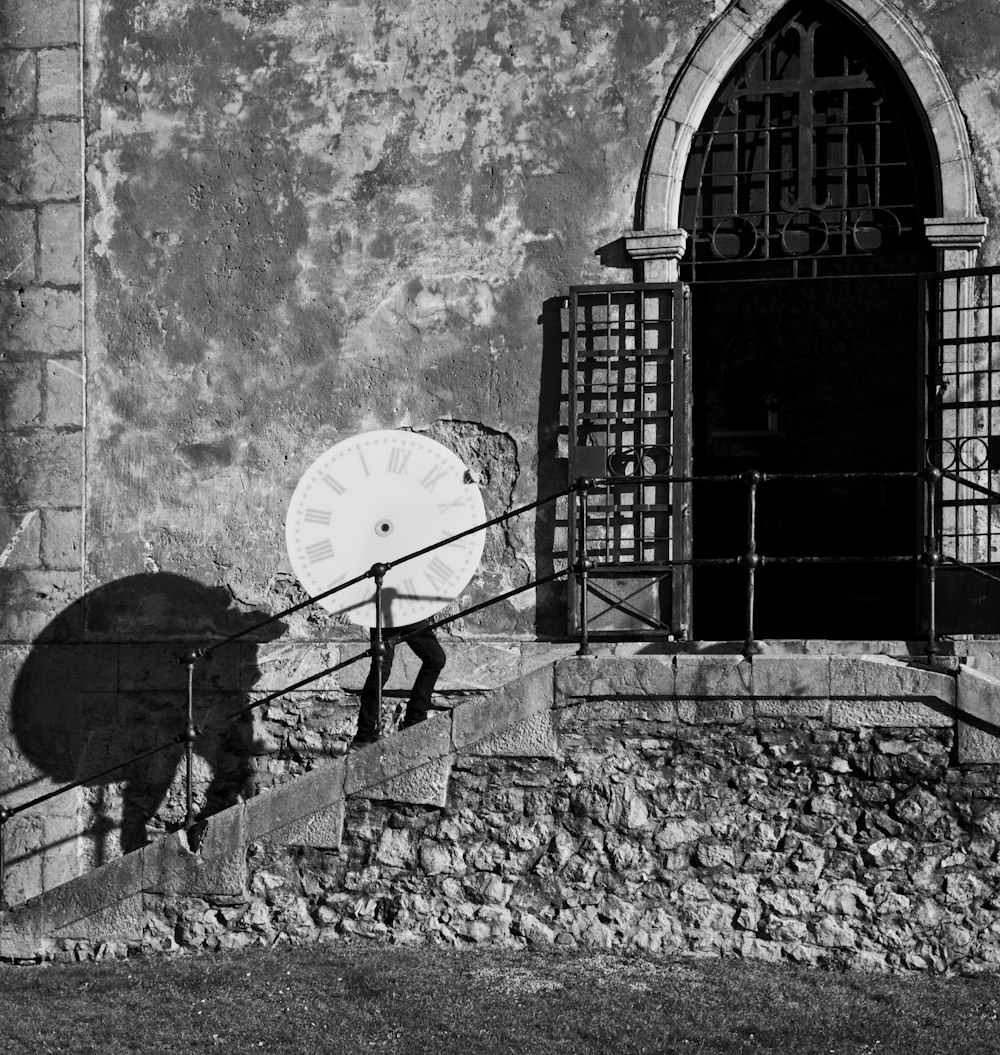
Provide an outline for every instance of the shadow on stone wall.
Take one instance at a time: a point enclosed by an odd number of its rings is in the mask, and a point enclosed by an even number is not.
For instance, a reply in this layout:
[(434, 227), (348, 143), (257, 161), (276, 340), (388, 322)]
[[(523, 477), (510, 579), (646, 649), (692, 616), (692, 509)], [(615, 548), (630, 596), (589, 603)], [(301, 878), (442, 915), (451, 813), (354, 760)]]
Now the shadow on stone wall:
[[(183, 747), (179, 742), (141, 761), (129, 762), (135, 755), (170, 742), (185, 726), (187, 671), (180, 658), (187, 649), (212, 643), (264, 620), (269, 612), (239, 610), (227, 588), (205, 586), (177, 574), (159, 573), (127, 577), (90, 592), (51, 621), (36, 640), (14, 683), (11, 726), (24, 759), (56, 784), (85, 781), (82, 804), (69, 796), (39, 807), (37, 812), (63, 821), (31, 825), (36, 837), (16, 848), (11, 865), (74, 838), (70, 831), (58, 838), (68, 814), (80, 809), (78, 830), (93, 842), (93, 865), (115, 855), (106, 841), (120, 825), (120, 851), (128, 852), (146, 844), (152, 832), (179, 827), (185, 811)], [(207, 729), (196, 742), (195, 805), (201, 818), (237, 802), (252, 777), (253, 729), (250, 714), (224, 724), (222, 720), (247, 705), (260, 674), (256, 659), (260, 642), (278, 638), (285, 625), (277, 623), (218, 650), (195, 667), (195, 725)], [(21, 785), (20, 802), (32, 796), (25, 774), (11, 773), (9, 790)]]

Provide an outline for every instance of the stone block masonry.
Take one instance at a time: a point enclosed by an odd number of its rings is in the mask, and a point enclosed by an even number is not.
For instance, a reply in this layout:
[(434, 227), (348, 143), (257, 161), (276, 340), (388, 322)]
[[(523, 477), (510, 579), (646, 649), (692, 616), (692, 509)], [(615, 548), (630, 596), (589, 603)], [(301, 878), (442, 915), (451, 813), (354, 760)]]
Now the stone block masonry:
[[(790, 664), (707, 655), (702, 672), (688, 656), (566, 660), (520, 679), (416, 728), (214, 817), (198, 854), (178, 835), (105, 867), (100, 885), (85, 879), (12, 911), (4, 920), (5, 955), (57, 956), (123, 955), (142, 948), (233, 948), (276, 941), (336, 940), (348, 935), (405, 941), (683, 952), (882, 970), (974, 971), (996, 969), (999, 962), (1000, 790), (991, 767), (954, 761), (956, 676), (861, 657), (821, 659), (805, 677)], [(981, 705), (986, 683), (976, 678)]]
[[(0, 80), (5, 88), (0, 118), (0, 386), (0, 522), (6, 531), (0, 541), (0, 590), (5, 613), (0, 639), (13, 645), (26, 641), (80, 593), (83, 562), (84, 352), (81, 234), (83, 199), (79, 5), (73, 0), (5, 0), (0, 6)], [(18, 607), (29, 596), (29, 611)], [(32, 530), (17, 532), (28, 521)]]

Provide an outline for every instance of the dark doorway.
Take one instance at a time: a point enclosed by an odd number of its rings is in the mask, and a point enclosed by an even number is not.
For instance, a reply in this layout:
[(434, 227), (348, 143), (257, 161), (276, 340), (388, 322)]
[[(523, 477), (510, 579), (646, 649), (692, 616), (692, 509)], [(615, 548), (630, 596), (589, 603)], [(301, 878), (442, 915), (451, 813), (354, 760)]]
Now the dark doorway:
[[(693, 284), (693, 465), (695, 477), (738, 474), (754, 468), (768, 474), (879, 473), (912, 472), (920, 468), (924, 420), (920, 326), (920, 288), (915, 274), (784, 280), (706, 282)], [(766, 480), (757, 491), (757, 551), (766, 558), (845, 557), (911, 557), (920, 552), (920, 496), (916, 480), (777, 480)], [(891, 638), (912, 636), (918, 625), (918, 569), (914, 562), (816, 564), (765, 562), (757, 574), (755, 634), (758, 638)], [(693, 631), (698, 639), (742, 639), (747, 632), (745, 574), (735, 560), (747, 550), (746, 488), (740, 483), (695, 482), (692, 493), (694, 557), (734, 559), (734, 564), (695, 569)]]
[[(692, 289), (693, 450), (692, 535), (695, 557), (731, 558), (733, 565), (694, 569), (693, 632), (698, 639), (742, 639), (747, 631), (745, 572), (736, 562), (748, 550), (744, 485), (701, 482), (696, 478), (756, 469), (768, 474), (913, 473), (922, 467), (925, 409), (919, 272), (934, 270), (936, 261), (923, 229), (938, 205), (934, 158), (926, 121), (905, 76), (863, 24), (837, 5), (817, 0), (797, 0), (784, 6), (729, 73), (693, 136), (681, 194), (681, 226), (690, 234), (680, 273)], [(920, 500), (916, 480), (779, 480), (766, 480), (758, 490), (757, 550), (766, 560), (757, 575), (755, 637), (899, 638), (915, 633), (919, 621), (917, 565), (913, 559), (863, 563), (867, 557), (914, 558), (920, 551)], [(806, 558), (854, 558), (849, 564), (809, 563)]]

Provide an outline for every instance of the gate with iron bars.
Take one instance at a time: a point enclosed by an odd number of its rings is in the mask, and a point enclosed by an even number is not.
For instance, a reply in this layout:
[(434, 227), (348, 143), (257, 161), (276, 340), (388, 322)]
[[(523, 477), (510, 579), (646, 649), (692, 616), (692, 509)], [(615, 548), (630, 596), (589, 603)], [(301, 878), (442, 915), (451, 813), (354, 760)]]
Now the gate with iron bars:
[[(570, 477), (598, 480), (586, 496), (573, 494), (568, 519), (568, 553), (578, 553), (581, 532), (594, 570), (574, 584), (569, 606), (570, 629), (578, 633), (584, 620), (590, 636), (613, 640), (705, 636), (691, 630), (696, 565), (741, 562), (739, 548), (708, 554), (695, 548), (692, 526), (692, 493), (699, 480), (692, 467), (692, 312), (690, 288), (682, 284), (610, 285), (571, 288), (564, 310)], [(837, 580), (848, 577), (844, 561), (894, 562), (918, 588), (907, 588), (898, 603), (913, 612), (913, 625), (929, 621), (928, 605), (935, 605), (939, 629), (946, 634), (1000, 634), (1000, 268), (919, 276), (924, 356), (917, 348), (892, 350), (923, 366), (919, 420), (923, 436), (913, 436), (913, 456), (884, 474), (890, 488), (910, 490), (906, 503), (922, 521), (895, 551), (855, 555), (811, 546), (808, 498), (794, 555), (761, 548), (758, 591), (762, 594), (782, 578), (807, 583), (811, 570), (824, 563)], [(936, 605), (919, 583), (927, 553), (941, 553)], [(807, 471), (770, 474), (784, 486), (815, 487), (819, 474)], [(837, 488), (873, 488), (871, 472), (857, 473), (846, 464)], [(928, 495), (918, 499), (927, 469), (941, 470)], [(736, 524), (745, 514), (736, 495), (730, 519)], [(873, 531), (886, 510), (870, 509)], [(821, 533), (826, 526), (813, 517), (813, 527)]]
[[(690, 431), (690, 316), (688, 291), (681, 283), (572, 287), (566, 303), (563, 327), (568, 349), (569, 457), (571, 479), (592, 478), (599, 482), (586, 496), (571, 495), (568, 552), (579, 553), (580, 532), (585, 534), (587, 555), (596, 565), (584, 584), (572, 582), (569, 607), (571, 632), (579, 632), (584, 609), (592, 637), (611, 638), (686, 637), (690, 587), (690, 533), (684, 526), (689, 513)], [(580, 588), (588, 591), (587, 603), (581, 607)]]
[(926, 290), (928, 402), (933, 412), (928, 415), (927, 463), (943, 472), (936, 525), (943, 561), (938, 590), (938, 624), (943, 633), (1000, 635), (1000, 268), (992, 267), (938, 274), (928, 278)]

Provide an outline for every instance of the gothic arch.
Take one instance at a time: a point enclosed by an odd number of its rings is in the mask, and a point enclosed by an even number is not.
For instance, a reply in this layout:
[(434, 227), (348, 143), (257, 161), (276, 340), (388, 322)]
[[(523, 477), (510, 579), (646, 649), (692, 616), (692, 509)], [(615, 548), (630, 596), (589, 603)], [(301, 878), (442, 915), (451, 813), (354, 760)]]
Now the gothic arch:
[[(654, 130), (640, 184), (635, 229), (627, 238), (628, 249), (636, 260), (677, 259), (683, 250), (683, 232), (678, 230), (682, 181), (692, 138), (728, 73), (786, 1), (770, 0), (754, 5), (750, 14), (735, 0), (706, 28), (674, 80)], [(958, 250), (966, 257), (946, 260), (946, 266), (956, 267), (972, 263), (968, 256), (983, 242), (986, 221), (979, 217), (971, 149), (957, 100), (929, 46), (886, 0), (826, 0), (864, 27), (892, 60), (924, 112), (937, 161), (941, 216), (927, 221), (927, 237), (940, 248)]]

